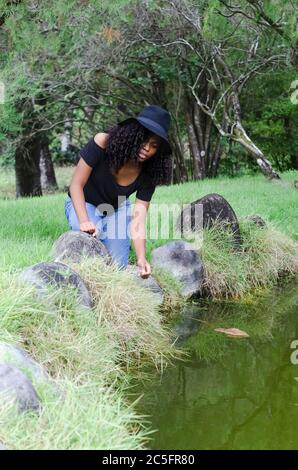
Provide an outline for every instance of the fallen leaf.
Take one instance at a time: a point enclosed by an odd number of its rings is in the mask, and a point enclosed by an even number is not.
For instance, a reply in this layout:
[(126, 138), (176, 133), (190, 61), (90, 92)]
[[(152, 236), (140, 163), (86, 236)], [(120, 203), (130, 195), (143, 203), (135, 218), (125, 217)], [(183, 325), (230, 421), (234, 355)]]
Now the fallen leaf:
[(223, 328), (216, 328), (214, 331), (223, 333), (230, 337), (241, 338), (245, 337), (249, 337), (249, 335), (245, 332), (239, 329), (235, 328), (227, 328), (229, 329)]

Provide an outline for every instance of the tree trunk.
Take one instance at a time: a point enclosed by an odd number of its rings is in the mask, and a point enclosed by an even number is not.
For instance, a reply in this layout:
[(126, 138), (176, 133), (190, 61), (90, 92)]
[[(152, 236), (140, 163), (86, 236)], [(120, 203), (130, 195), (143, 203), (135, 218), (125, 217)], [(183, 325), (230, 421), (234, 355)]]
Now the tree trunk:
[(39, 163), (41, 176), (41, 183), (42, 191), (46, 191), (45, 192), (53, 190), (58, 189), (54, 168), (49, 147), (48, 137), (44, 136), (43, 135), (41, 144), (40, 161)]
[(291, 164), (291, 168), (295, 170), (298, 170), (298, 151), (297, 154), (293, 154), (290, 156)]
[(211, 146), (211, 141), (210, 143), (211, 138), (212, 122), (211, 117), (207, 116), (205, 132), (204, 150), (205, 168), (205, 176), (206, 176), (208, 172), (208, 168), (210, 164)]
[(277, 172), (273, 169), (271, 164), (269, 160), (265, 158), (263, 153), (252, 141), (246, 133), (245, 129), (244, 129), (238, 120), (233, 126), (232, 135), (232, 139), (238, 142), (246, 148), (252, 155), (256, 161), (262, 172), (265, 176), (271, 179), (281, 179)]
[(206, 154), (204, 146), (205, 137), (204, 133), (205, 123), (205, 115), (201, 113), (196, 103), (192, 103), (193, 111), (193, 118), (192, 123), (197, 142), (198, 150), (198, 165), (200, 169), (201, 179), (205, 178), (206, 174), (206, 166), (205, 164)]
[(269, 160), (265, 158), (263, 153), (252, 141), (246, 133), (246, 132), (242, 125), (241, 114), (241, 109), (239, 97), (239, 92), (241, 85), (237, 85), (231, 69), (219, 54), (217, 52), (216, 57), (218, 62), (223, 68), (230, 81), (230, 85), (232, 90), (229, 98), (234, 115), (234, 122), (231, 127), (231, 137), (233, 140), (238, 142), (246, 148), (251, 154), (260, 168), (263, 174), (271, 179), (280, 179), (278, 173), (274, 171)]
[(222, 144), (222, 137), (219, 135), (217, 139), (216, 145), (213, 154), (210, 158), (210, 164), (209, 166), (207, 175), (214, 178), (216, 177), (218, 173), (219, 165), (221, 158), (223, 149)]
[[(290, 142), (293, 137), (292, 133), (291, 124), (291, 119), (290, 115), (288, 115), (284, 117), (284, 127), (287, 140)], [(291, 168), (297, 170), (298, 168), (298, 153), (297, 149), (293, 149), (290, 155)], [(296, 154), (295, 152), (296, 150)]]
[(194, 121), (192, 111), (189, 106), (185, 112), (185, 116), (188, 135), (190, 150), (191, 155), (193, 160), (193, 167), (194, 171), (193, 172), (194, 180), (202, 179), (205, 177), (205, 173), (204, 162), (202, 162), (202, 156), (198, 140), (195, 129)]
[(64, 122), (64, 131), (61, 137), (61, 152), (65, 153), (66, 152), (67, 152), (71, 144), (71, 138), (72, 122), (70, 119), (66, 118)]
[(185, 182), (188, 181), (188, 175), (186, 166), (184, 158), (182, 144), (179, 138), (179, 132), (177, 128), (175, 134), (176, 135), (171, 134), (171, 141), (173, 144), (173, 156), (175, 164), (175, 183)]
[(17, 148), (15, 154), (15, 163), (16, 185), (16, 197), (40, 196), (42, 195), (42, 191), (40, 179), (40, 170), (39, 165), (41, 145), (40, 138), (39, 136), (35, 136), (22, 143), (23, 144)]
[[(223, 138), (221, 134), (219, 133), (217, 137), (217, 139), (213, 152), (210, 152), (209, 166), (208, 169), (207, 176), (215, 178), (218, 174), (219, 165), (222, 157), (223, 151)], [(227, 130), (227, 123), (228, 121), (225, 112), (223, 114), (221, 126), (225, 133)]]

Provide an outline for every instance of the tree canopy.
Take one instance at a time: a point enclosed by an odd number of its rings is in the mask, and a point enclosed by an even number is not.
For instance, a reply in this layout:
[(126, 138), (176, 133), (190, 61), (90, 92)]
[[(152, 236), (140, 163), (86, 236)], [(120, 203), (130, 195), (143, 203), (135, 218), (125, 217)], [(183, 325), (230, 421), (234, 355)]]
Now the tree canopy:
[(173, 182), (214, 177), (223, 172), (234, 174), (240, 171), (261, 171), (270, 178), (278, 178), (280, 171), (297, 167), (297, 106), (291, 100), (291, 86), (297, 77), (297, 51), (298, 37), (297, 0), (287, 2), (260, 0), (119, 0), (112, 2), (105, 0), (36, 1), (0, 0), (0, 22), (1, 80), (4, 90), (4, 99), (0, 107), (0, 148), (3, 163), (15, 162), (18, 196), (42, 194), (40, 158), (63, 162), (73, 162), (72, 157), (88, 137), (137, 112), (146, 104), (159, 104), (166, 107), (172, 115), (171, 139), (174, 151), (174, 167)]

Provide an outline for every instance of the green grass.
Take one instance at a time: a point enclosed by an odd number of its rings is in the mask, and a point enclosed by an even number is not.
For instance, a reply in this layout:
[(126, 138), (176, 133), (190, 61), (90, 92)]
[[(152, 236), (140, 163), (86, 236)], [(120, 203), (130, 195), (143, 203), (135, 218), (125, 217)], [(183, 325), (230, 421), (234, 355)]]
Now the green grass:
[[(180, 206), (198, 199), (207, 193), (216, 192), (226, 197), (234, 209), (241, 222), (241, 227), (245, 234), (246, 253), (235, 257), (230, 251), (228, 242), (223, 240), (219, 243), (212, 238), (212, 233), (205, 232), (203, 246), (200, 252), (204, 262), (208, 276), (205, 286), (207, 291), (214, 296), (241, 296), (248, 289), (274, 283), (284, 267), (295, 272), (295, 247), (290, 239), (298, 240), (298, 223), (297, 210), (298, 192), (293, 186), (293, 181), (298, 178), (298, 172), (289, 172), (282, 175), (282, 182), (270, 182), (261, 175), (230, 179), (224, 178), (189, 183), (157, 188), (152, 200), (152, 204), (177, 204), (176, 217)], [(0, 211), (2, 223), (0, 227), (0, 269), (5, 270), (22, 268), (40, 261), (50, 260), (52, 244), (68, 227), (64, 213), (65, 193), (58, 193), (40, 198), (33, 198), (0, 200)], [(269, 231), (256, 230), (250, 225), (245, 224), (242, 218), (253, 213), (260, 214), (269, 225)], [(167, 238), (147, 239), (147, 257), (150, 263), (152, 250), (171, 239), (171, 235)], [(71, 177), (72, 168), (61, 168), (57, 170), (57, 179), (67, 184), (67, 177)], [(163, 286), (166, 290), (168, 284), (172, 290), (172, 281), (164, 279)], [(130, 262), (135, 263), (135, 255), (133, 249), (130, 254)], [(148, 224), (148, 233), (150, 234), (151, 224), (150, 215), (152, 211), (149, 211)], [(167, 305), (171, 307), (171, 295), (167, 295)], [(162, 276), (156, 271), (156, 277), (162, 282)], [(174, 298), (174, 304), (179, 305), (179, 298)], [(283, 257), (289, 261), (288, 266), (283, 261)], [(132, 203), (135, 196), (131, 196)]]
[[(136, 377), (144, 365), (153, 364), (160, 370), (180, 352), (173, 350), (171, 334), (164, 324), (169, 316), (159, 310), (151, 293), (137, 285), (129, 273), (87, 259), (79, 266), (75, 266), (91, 291), (94, 303), (93, 313), (75, 307), (73, 296), (56, 292), (54, 299), (57, 310), (54, 314), (48, 306), (37, 301), (33, 289), (20, 283), (16, 276), (22, 268), (43, 261), (52, 260), (51, 250), (53, 243), (68, 227), (64, 213), (65, 191), (40, 198), (14, 199), (13, 176), (11, 172), (2, 172), (0, 179), (0, 340), (21, 346), (49, 372), (51, 380), (34, 383), (43, 404), (40, 414), (26, 413), (20, 417), (16, 415), (14, 407), (2, 400), (0, 408), (0, 440), (10, 448), (21, 449), (90, 449), (109, 448), (128, 449), (144, 447), (148, 436), (141, 420), (126, 403), (125, 396), (133, 373)], [(297, 220), (297, 191), (290, 183), (298, 177), (298, 172), (283, 174), (283, 183), (268, 182), (261, 176), (210, 180), (157, 188), (151, 203), (180, 204), (189, 203), (211, 192), (216, 192), (226, 197), (240, 219), (248, 214), (257, 213), (269, 223), (269, 230), (261, 230), (242, 220), (241, 225), (245, 243), (242, 253), (235, 254), (231, 249), (228, 236), (211, 230), (205, 233), (203, 246), (200, 251), (207, 273), (205, 285), (206, 292), (214, 297), (237, 296), (244, 302), (251, 296), (250, 290), (264, 288), (274, 284), (282, 273), (297, 273), (296, 257), (297, 247), (293, 240), (298, 239)], [(218, 342), (214, 340), (214, 333), (209, 327), (204, 329), (196, 348), (200, 357), (216, 357), (226, 338), (218, 337)], [(160, 269), (153, 272), (165, 290), (168, 311), (183, 305), (177, 284)], [(261, 318), (251, 315), (249, 334), (270, 331), (271, 315)], [(72, 169), (64, 168), (56, 171), (61, 189), (68, 184)], [(217, 319), (204, 319), (213, 325), (229, 326), (237, 317), (223, 318), (219, 313)], [(168, 239), (147, 240), (147, 254), (150, 262), (152, 249), (165, 243)], [(248, 321), (244, 313), (235, 326), (245, 329)], [(134, 262), (135, 258), (132, 251), (129, 261)]]
[(19, 279), (16, 273), (0, 273), (0, 342), (16, 345), (26, 350), (49, 374), (48, 378), (40, 379), (23, 370), (33, 382), (41, 401), (41, 412), (37, 414), (29, 412), (17, 417), (12, 403), (2, 399), (0, 403), (0, 440), (10, 449), (130, 449), (143, 448), (147, 440), (147, 432), (132, 406), (127, 404), (125, 398), (132, 377), (142, 373), (142, 364), (154, 364), (160, 370), (173, 358), (179, 355), (170, 342), (171, 335), (164, 326), (153, 294), (139, 285), (132, 275), (121, 270), (116, 265), (106, 266), (103, 261), (86, 259), (76, 267), (91, 291), (94, 309), (78, 308), (73, 290), (50, 291), (44, 302), (36, 296), (35, 289)]
[[(15, 174), (13, 168), (0, 167), (1, 170), (0, 175), (0, 198), (5, 199), (15, 199)], [(71, 175), (73, 171), (73, 167), (65, 166), (63, 167), (59, 167), (55, 169), (56, 178), (58, 186), (58, 192), (65, 192), (70, 183)]]
[[(216, 192), (222, 195), (229, 201), (239, 218), (256, 213), (263, 217), (271, 226), (294, 239), (298, 240), (298, 222), (297, 211), (298, 191), (292, 185), (293, 181), (298, 179), (298, 172), (293, 171), (282, 174), (283, 183), (267, 181), (262, 175), (229, 179), (221, 178), (173, 185), (169, 187), (157, 187), (151, 203), (176, 204), (187, 204), (209, 193)], [(0, 212), (1, 216), (0, 237), (0, 266), (6, 266), (22, 267), (48, 258), (52, 244), (59, 235), (68, 229), (63, 207), (65, 198), (64, 192), (37, 198), (14, 199), (13, 172), (8, 170), (0, 172)], [(61, 188), (69, 183), (73, 169), (68, 167), (56, 169), (57, 178)], [(147, 240), (147, 252), (149, 261), (152, 249), (165, 243), (166, 239)], [(131, 252), (131, 262), (135, 259)], [(14, 256), (18, 249), (20, 255)], [(134, 201), (134, 194), (130, 199)], [(6, 195), (11, 197), (5, 200)]]
[(142, 449), (147, 432), (141, 430), (143, 426), (133, 409), (125, 404), (123, 393), (101, 386), (97, 382), (80, 385), (66, 379), (55, 383), (60, 390), (64, 390), (63, 397), (55, 393), (53, 387), (44, 384), (35, 386), (43, 406), (38, 414), (28, 412), (18, 414), (12, 402), (2, 401), (0, 412), (1, 424), (0, 439), (10, 450), (79, 450), (96, 449), (129, 450)]
[(204, 241), (200, 251), (204, 266), (205, 273), (203, 287), (204, 294), (214, 298), (241, 298), (251, 290), (262, 288), (268, 288), (275, 285), (281, 276), (294, 276), (298, 274), (298, 243), (274, 228), (270, 223), (266, 229), (258, 227), (250, 221), (242, 220), (240, 226), (243, 242), (241, 249), (233, 250), (232, 235), (215, 226), (204, 232)]
[(196, 200), (204, 196), (209, 193), (218, 193), (227, 199), (233, 208), (239, 218), (243, 217), (250, 214), (258, 214), (273, 224), (274, 228), (280, 230), (294, 239), (298, 239), (298, 221), (297, 212), (298, 190), (293, 187), (293, 181), (298, 179), (298, 171), (292, 171), (282, 174), (282, 182), (273, 182), (265, 179), (263, 175), (251, 176), (247, 176), (236, 178), (219, 178), (181, 184), (177, 184), (170, 187), (163, 187), (157, 188), (151, 202), (156, 202), (185, 204)]

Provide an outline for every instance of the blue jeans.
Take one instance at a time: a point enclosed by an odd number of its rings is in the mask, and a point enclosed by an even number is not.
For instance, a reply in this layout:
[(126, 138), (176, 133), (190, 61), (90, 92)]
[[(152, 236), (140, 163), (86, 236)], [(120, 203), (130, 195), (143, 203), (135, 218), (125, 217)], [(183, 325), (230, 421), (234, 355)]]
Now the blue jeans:
[[(130, 248), (130, 226), (129, 222), (131, 221), (131, 203), (128, 198), (123, 202), (121, 203), (117, 209), (110, 213), (103, 213), (106, 211), (100, 211), (95, 205), (86, 202), (86, 208), (89, 220), (97, 227), (97, 237), (105, 246), (114, 261), (123, 269), (127, 268)], [(66, 216), (71, 230), (80, 230), (79, 222), (71, 199), (68, 195), (64, 207)]]

